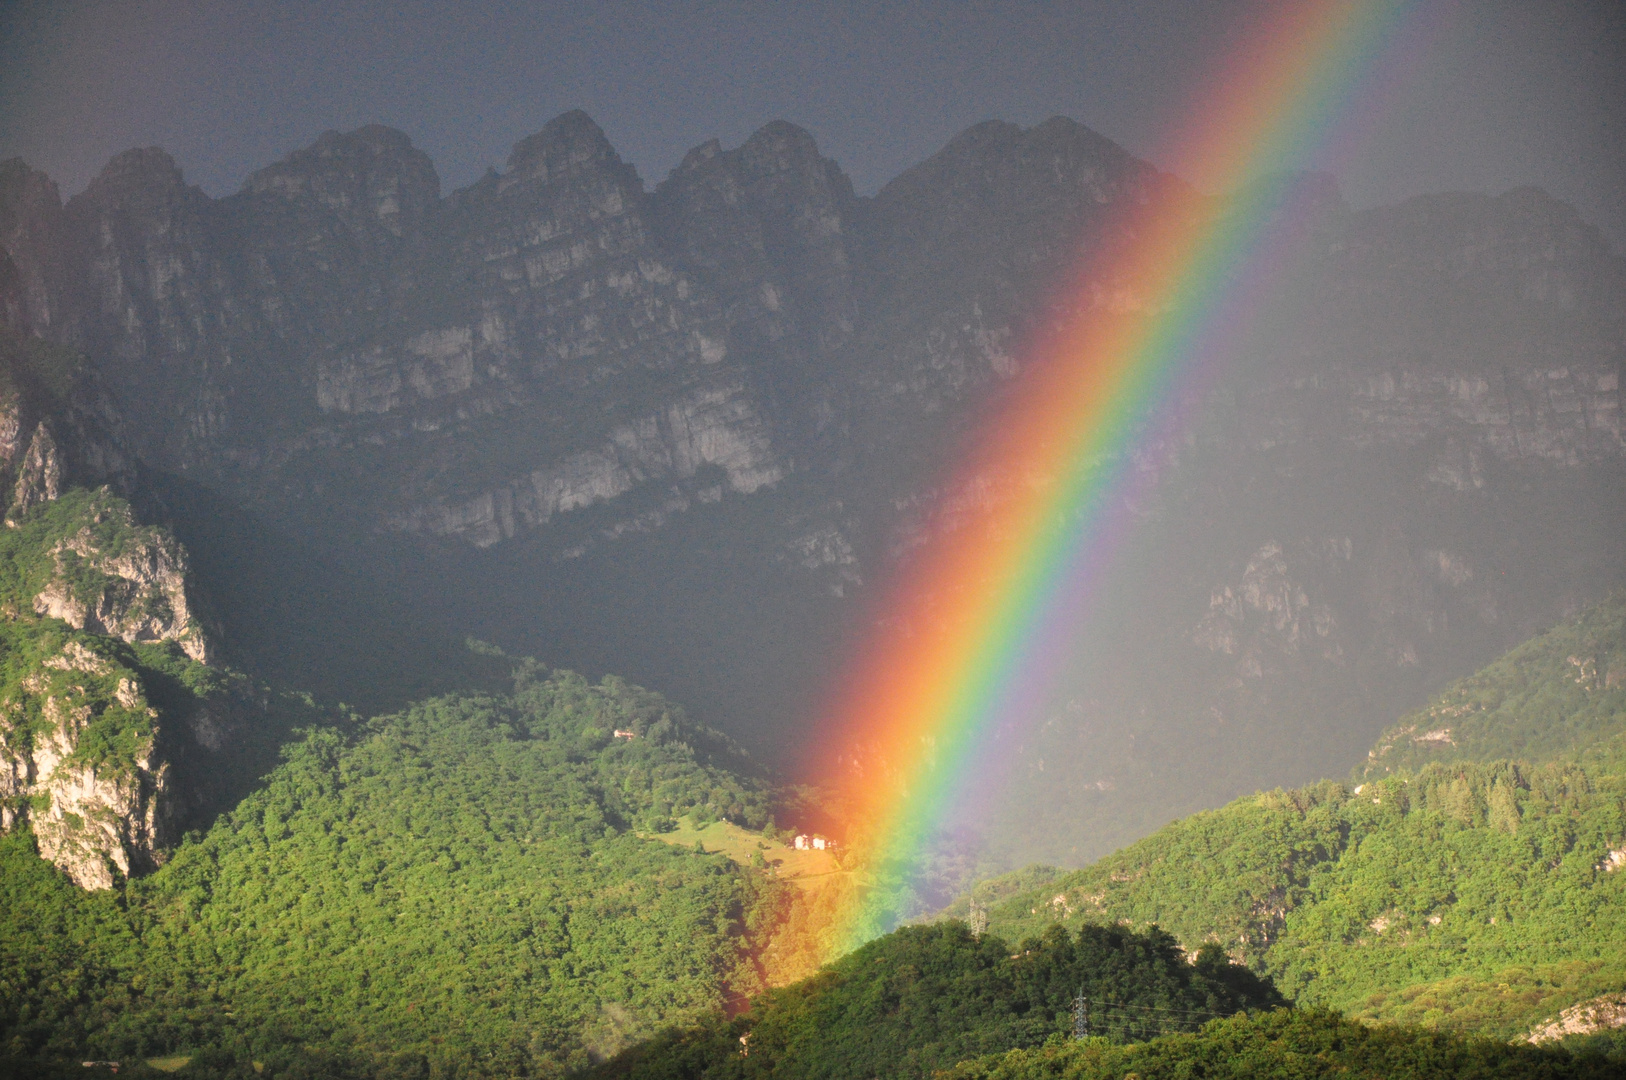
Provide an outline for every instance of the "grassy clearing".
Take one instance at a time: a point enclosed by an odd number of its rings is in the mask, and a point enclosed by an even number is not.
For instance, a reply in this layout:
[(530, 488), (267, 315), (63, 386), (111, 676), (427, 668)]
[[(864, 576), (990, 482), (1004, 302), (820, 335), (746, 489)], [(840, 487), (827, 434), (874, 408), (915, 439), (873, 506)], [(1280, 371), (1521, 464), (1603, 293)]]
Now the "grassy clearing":
[(691, 817), (683, 817), (672, 831), (647, 836), (672, 845), (691, 848), (699, 841), (707, 852), (721, 853), (740, 865), (749, 865), (754, 854), (760, 851), (769, 865), (780, 878), (791, 881), (804, 888), (816, 888), (822, 878), (845, 873), (831, 851), (801, 850), (725, 821), (717, 821), (698, 828)]

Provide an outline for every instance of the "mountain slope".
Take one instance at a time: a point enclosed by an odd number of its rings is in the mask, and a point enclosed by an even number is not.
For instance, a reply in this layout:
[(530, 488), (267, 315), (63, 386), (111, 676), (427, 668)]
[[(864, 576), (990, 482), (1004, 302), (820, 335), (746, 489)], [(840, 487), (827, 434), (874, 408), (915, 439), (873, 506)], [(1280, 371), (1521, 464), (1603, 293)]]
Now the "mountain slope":
[[(1036, 871), (978, 887), (999, 933), (1033, 933), (1046, 926), (1121, 920), (1162, 926), (1189, 944), (1215, 940), (1272, 977), (1297, 1002), (1329, 1004), (1358, 1014), (1512, 1036), (1577, 1001), (1626, 985), (1626, 856), (1626, 759), (1621, 690), (1596, 679), (1576, 684), (1571, 656), (1579, 641), (1605, 657), (1622, 647), (1626, 598), (1617, 598), (1521, 647), (1502, 661), (1449, 689), (1424, 714), (1466, 700), (1503, 703), (1509, 726), (1499, 731), (1493, 707), (1471, 717), (1479, 733), (1463, 747), (1537, 746), (1552, 751), (1551, 759), (1429, 762), (1354, 784), (1327, 782), (1296, 790), (1267, 792), (1185, 819), (1078, 872)], [(1525, 712), (1532, 703), (1546, 703), (1550, 712)]]
[(0, 328), (0, 499), (5, 505), (5, 528), (0, 531), (0, 830), (29, 824), (43, 854), (83, 886), (102, 889), (159, 865), (185, 829), (204, 825), (274, 761), (276, 743), (290, 727), (316, 715), (306, 702), (271, 692), (237, 672), (204, 665), (217, 650), (217, 636), (201, 612), (186, 551), (167, 528), (149, 522), (152, 502), (138, 465), (122, 441), (120, 421), (82, 357)]
[[(449, 192), (405, 134), (378, 126), (328, 134), (254, 174), (236, 195), (206, 198), (160, 149), (127, 152), (70, 199), (20, 162), (0, 163), (0, 311), (14, 326), (86, 352), (177, 499), (173, 526), (218, 581), (216, 614), (235, 663), (380, 712), (447, 688), (426, 677), (467, 634), (594, 675), (615, 671), (682, 700), (760, 754), (792, 761), (876, 600), (917, 551), (1027, 483), (1018, 475), (945, 476), (969, 428), (1031, 368), (1034, 335), (1064, 315), (1130, 310), (1145, 299), (1105, 269), (1134, 238), (1119, 225), (1122, 206), (1156, 206), (1182, 183), (1073, 120), (976, 125), (866, 199), (795, 125), (775, 121), (735, 148), (704, 142), (660, 183), (645, 183), (584, 113), (565, 114), (518, 142), (505, 165), (465, 189)], [(1024, 798), (960, 825), (991, 866), (1038, 859), (1078, 866), (1183, 814), (1256, 790), (1326, 776), (1430, 694), (1623, 581), (1622, 392), (1626, 265), (1567, 205), (1528, 188), (1495, 196), (1447, 193), (1354, 213), (1328, 177), (1305, 177), (1252, 319), (1170, 406), (1186, 421), (1134, 449), (1137, 496), (1116, 508), (1135, 526), (1087, 612), (1061, 685), (1023, 721)], [(378, 613), (390, 631), (368, 634), (356, 612)]]
[(1132, 1034), (1138, 1011), (1204, 1018), (1279, 1005), (1282, 999), (1268, 983), (1227, 962), (1220, 950), (1207, 950), (1189, 964), (1168, 935), (1089, 926), (1074, 934), (1056, 927), (1015, 947), (994, 936), (974, 937), (962, 923), (903, 928), (867, 944), (811, 978), (760, 997), (745, 1015), (666, 1034), (605, 1064), (591, 1075), (602, 1077), (797, 1077), (859, 1080), (875, 1076), (925, 1079), (971, 1055), (1040, 1044), (1072, 1026), (1072, 1002), (1079, 993), (1120, 1007), (1113, 1019), (1096, 1022), (1118, 1040)]
[(1321, 1010), (1281, 1010), (1268, 1014), (1239, 1016), (1213, 1023), (1197, 1034), (1175, 1035), (1128, 1046), (1115, 1046), (1102, 1040), (1054, 1041), (1041, 1048), (968, 1061), (942, 1074), (946, 1080), (1120, 1080), (1129, 1076), (1147, 1080), (1180, 1080), (1197, 1075), (1209, 1080), (1253, 1080), (1258, 1077), (1290, 1077), (1294, 1080), (1340, 1080), (1349, 1076), (1382, 1077), (1386, 1080), (1453, 1080), (1458, 1077), (1555, 1080), (1616, 1077), (1621, 1064), (1599, 1053), (1572, 1054), (1561, 1049), (1534, 1047), (1392, 1025), (1370, 1026)]
[(205, 835), (184, 841), (162, 868), (117, 890), (82, 894), (35, 856), (26, 831), (4, 839), (1, 1040), (21, 1056), (124, 1058), (211, 1050), (272, 1063), (273, 1072), (326, 1060), (365, 1071), (417, 1060), (479, 1074), (550, 1073), (605, 1055), (663, 1025), (691, 1020), (763, 985), (753, 960), (775, 925), (785, 888), (726, 859), (638, 838), (633, 829), (662, 827), (672, 814), (725, 816), (761, 826), (767, 816), (764, 788), (733, 773), (740, 761), (726, 743), (657, 697), (613, 680), (595, 686), (565, 672), (545, 678), (522, 664), (513, 695), (440, 698), (354, 729), (318, 728), (286, 751), (284, 764)]
[(1626, 734), (1626, 601), (1618, 597), (1593, 608), (1508, 653), (1474, 675), (1452, 685), (1423, 708), (1405, 716), (1379, 738), (1362, 772), (1368, 778), (1419, 767), (1428, 762), (1482, 761), (1505, 757), (1540, 763), (1576, 755), (1579, 751), (1611, 745)]

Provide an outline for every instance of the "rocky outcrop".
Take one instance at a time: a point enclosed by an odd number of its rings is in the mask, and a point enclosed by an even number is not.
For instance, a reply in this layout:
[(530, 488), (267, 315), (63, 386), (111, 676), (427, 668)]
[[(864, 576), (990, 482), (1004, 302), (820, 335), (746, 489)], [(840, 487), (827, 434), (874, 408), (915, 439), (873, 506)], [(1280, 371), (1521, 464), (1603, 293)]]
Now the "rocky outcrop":
[(135, 464), (122, 439), (117, 412), (79, 356), (0, 326), (0, 486), (7, 523), (13, 525), (32, 508), (55, 499), (70, 486), (108, 486), (127, 494), (132, 490), (136, 474)]
[(691, 494), (706, 502), (713, 487), (748, 495), (783, 478), (783, 470), (774, 458), (766, 427), (739, 386), (711, 386), (691, 394), (661, 412), (612, 429), (604, 445), (579, 452), (500, 487), (454, 504), (441, 503), (415, 508), (390, 521), (396, 528), (461, 538), (486, 548), (523, 530), (544, 526), (556, 515), (610, 501), (646, 484), (666, 487), (678, 501), (669, 509), (687, 510)]
[[(209, 662), (213, 650), (190, 595), (185, 553), (166, 530), (139, 525), (131, 506), (105, 486), (93, 493), (77, 487), (54, 492), (55, 505), (14, 518), (8, 550), (17, 583), (28, 591), (0, 596), (0, 643), (9, 661), (0, 683), (0, 830), (28, 825), (42, 854), (86, 888), (104, 888), (157, 867), (176, 838), (183, 819), (211, 796), (218, 754), (231, 748), (246, 713), (237, 677), (213, 680), (221, 689), (204, 694), (173, 683), (173, 659), (164, 661), (165, 675), (143, 666), (151, 657), (121, 644), (169, 642), (192, 661)], [(149, 691), (153, 677), (163, 682), (158, 699)]]
[(138, 526), (128, 505), (105, 497), (91, 500), (84, 525), (51, 548), (54, 572), (31, 602), (35, 613), (62, 620), (75, 628), (134, 642), (175, 641), (190, 658), (206, 664), (211, 660), (211, 642), (196, 614), (188, 592), (186, 556), (178, 544), (163, 530)]
[[(1193, 643), (1210, 652), (1237, 657), (1235, 672), (1242, 678), (1261, 678), (1273, 656), (1293, 657), (1306, 652), (1335, 665), (1343, 660), (1337, 617), (1323, 597), (1311, 598), (1313, 585), (1291, 572), (1281, 544), (1271, 539), (1251, 554), (1237, 583), (1219, 585), (1212, 591), (1208, 610), (1192, 632)], [(1348, 564), (1352, 556), (1352, 543), (1349, 537), (1333, 537), (1305, 553), (1316, 570), (1336, 572), (1340, 563)]]
[[(212, 650), (190, 595), (185, 554), (167, 530), (140, 525), (125, 495), (139, 494), (138, 470), (121, 436), (118, 415), (80, 356), (0, 326), (0, 465), (11, 578), (0, 592), (0, 649), (8, 659), (0, 680), (0, 830), (29, 825), (41, 854), (86, 888), (101, 888), (156, 867), (175, 837), (178, 812), (196, 793), (174, 790), (174, 748), (131, 653), (112, 642), (173, 642), (193, 660), (208, 661)], [(206, 749), (226, 747), (232, 722), (201, 705), (184, 717), (168, 717), (175, 727), (190, 724), (193, 742)]]
[(8, 514), (20, 516), (35, 506), (58, 498), (62, 488), (62, 466), (60, 453), (47, 421), (41, 421), (37, 426), (18, 467), (16, 483), (8, 506)]
[(81, 888), (110, 888), (117, 879), (152, 869), (161, 861), (164, 847), (173, 840), (166, 804), (169, 793), (169, 767), (155, 752), (158, 712), (150, 705), (137, 675), (103, 655), (83, 639), (72, 637), (42, 657), (0, 704), (0, 829), (8, 830), (25, 821), (31, 828), (41, 855), (63, 869)]
[(1535, 1029), (1526, 1036), (1526, 1040), (1533, 1043), (1553, 1042), (1574, 1035), (1589, 1035), (1626, 1026), (1626, 995), (1606, 994), (1567, 1008), (1552, 1022)]

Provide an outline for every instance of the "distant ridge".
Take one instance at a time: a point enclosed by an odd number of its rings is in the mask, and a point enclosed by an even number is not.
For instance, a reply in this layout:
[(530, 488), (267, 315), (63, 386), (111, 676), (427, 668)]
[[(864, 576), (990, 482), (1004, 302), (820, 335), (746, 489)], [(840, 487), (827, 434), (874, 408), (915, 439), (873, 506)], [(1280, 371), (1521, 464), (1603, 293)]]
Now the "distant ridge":
[[(1212, 940), (1276, 981), (1298, 1003), (1328, 1005), (1362, 1016), (1507, 1037), (1526, 1033), (1570, 1006), (1626, 986), (1626, 687), (1608, 677), (1626, 655), (1626, 598), (1618, 595), (1533, 639), (1448, 689), (1385, 734), (1355, 780), (1260, 793), (1181, 820), (1081, 870), (1066, 873), (1039, 868), (981, 883), (972, 892), (990, 911), (989, 926), (1007, 937), (1100, 922), (1162, 926), (1191, 948)], [(1452, 738), (1430, 737), (1437, 722)], [(964, 913), (964, 897), (944, 914)]]

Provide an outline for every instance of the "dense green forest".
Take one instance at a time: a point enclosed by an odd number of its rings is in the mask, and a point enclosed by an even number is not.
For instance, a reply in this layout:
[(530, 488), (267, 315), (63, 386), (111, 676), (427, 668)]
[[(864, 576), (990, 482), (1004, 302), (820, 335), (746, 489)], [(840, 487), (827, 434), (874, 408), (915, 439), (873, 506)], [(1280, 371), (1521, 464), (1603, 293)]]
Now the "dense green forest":
[(961, 922), (895, 930), (831, 964), (820, 975), (762, 996), (747, 1014), (665, 1034), (594, 1071), (594, 1077), (660, 1080), (694, 1077), (867, 1078), (881, 1075), (922, 1080), (970, 1056), (1044, 1044), (1050, 1037), (1072, 1031), (1075, 996), (1096, 1002), (1097, 1025), (1118, 1040), (1141, 1033), (1147, 1016), (1205, 1019), (1284, 1003), (1273, 987), (1244, 968), (1230, 963), (1220, 949), (1207, 949), (1189, 963), (1172, 937), (1155, 929), (1141, 934), (1118, 927), (1086, 926), (1075, 934), (1057, 926), (1015, 947), (992, 935), (974, 936)]
[(320, 726), (292, 746), (265, 784), (203, 835), (187, 840), (158, 872), (114, 890), (86, 893), (37, 856), (26, 831), (0, 840), (0, 1046), (16, 1060), (149, 1057), (192, 1053), (200, 1076), (209, 1069), (352, 1070), (358, 1075), (410, 1073), (414, 1063), (459, 1075), (548, 1075), (607, 1054), (665, 1024), (692, 1020), (763, 987), (752, 958), (784, 899), (782, 886), (727, 859), (639, 838), (636, 830), (664, 828), (674, 814), (767, 824), (765, 787), (742, 777), (733, 747), (661, 699), (613, 679), (598, 684), (520, 666), (513, 694), (443, 698), (345, 730)]
[[(1326, 1004), (1353, 1014), (1512, 1037), (1567, 1005), (1626, 986), (1626, 873), (1618, 872), (1626, 834), (1626, 696), (1603, 676), (1626, 650), (1626, 601), (1617, 598), (1525, 645), (1439, 696), (1430, 711), (1473, 702), (1474, 734), (1446, 761), (1450, 747), (1413, 751), (1374, 752), (1376, 777), (1258, 794), (1180, 821), (1083, 870), (1064, 874), (1037, 868), (979, 885), (975, 895), (990, 907), (992, 929), (1008, 935), (1040, 933), (1044, 927), (1117, 920), (1162, 926), (1188, 945), (1215, 941), (1275, 979), (1300, 1004)], [(1521, 760), (1495, 759), (1494, 753), (1519, 747), (1531, 753)]]
[(1079, 1041), (1052, 1039), (1043, 1046), (970, 1060), (940, 1074), (946, 1080), (1139, 1080), (1340, 1080), (1378, 1076), (1387, 1080), (1578, 1080), (1619, 1076), (1620, 1064), (1597, 1049), (1572, 1051), (1515, 1044), (1404, 1025), (1365, 1025), (1324, 1009), (1284, 1009), (1214, 1021), (1197, 1033), (1172, 1035), (1142, 1043), (1121, 1045), (1095, 1038)]

